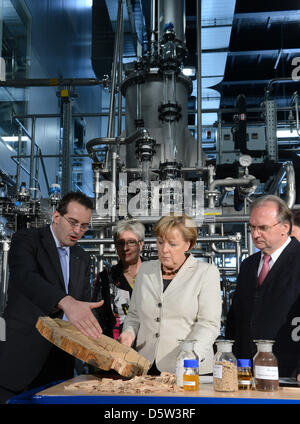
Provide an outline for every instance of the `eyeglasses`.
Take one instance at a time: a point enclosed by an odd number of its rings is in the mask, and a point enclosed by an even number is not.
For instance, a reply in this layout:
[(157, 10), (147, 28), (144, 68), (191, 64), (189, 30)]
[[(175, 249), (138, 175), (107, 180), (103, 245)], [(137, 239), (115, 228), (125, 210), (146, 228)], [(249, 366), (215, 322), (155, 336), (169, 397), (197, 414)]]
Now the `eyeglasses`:
[(266, 232), (270, 230), (272, 228), (281, 223), (279, 222), (276, 223), (272, 225), (266, 225), (256, 226), (249, 224), (250, 231), (253, 232), (256, 230), (256, 231), (261, 232)]
[(67, 218), (63, 215), (61, 215), (69, 224), (73, 229), (79, 226), (80, 230), (80, 231), (84, 232), (88, 230), (89, 226), (89, 224), (81, 224), (75, 220), (71, 218)]
[(122, 240), (117, 240), (115, 243), (116, 247), (124, 248), (125, 246), (125, 245), (131, 248), (136, 247), (139, 243), (141, 241), (135, 240), (126, 240), (128, 241)]

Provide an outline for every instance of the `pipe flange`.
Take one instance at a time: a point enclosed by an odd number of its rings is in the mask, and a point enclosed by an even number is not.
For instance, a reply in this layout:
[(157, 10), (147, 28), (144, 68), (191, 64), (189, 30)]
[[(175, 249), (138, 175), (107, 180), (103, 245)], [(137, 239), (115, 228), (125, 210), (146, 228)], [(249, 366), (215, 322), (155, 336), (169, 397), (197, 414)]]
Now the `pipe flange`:
[(159, 114), (159, 118), (161, 121), (170, 122), (178, 121), (180, 120), (182, 115), (181, 116), (182, 107), (177, 103), (173, 103), (169, 102), (165, 104), (161, 104), (158, 109)]

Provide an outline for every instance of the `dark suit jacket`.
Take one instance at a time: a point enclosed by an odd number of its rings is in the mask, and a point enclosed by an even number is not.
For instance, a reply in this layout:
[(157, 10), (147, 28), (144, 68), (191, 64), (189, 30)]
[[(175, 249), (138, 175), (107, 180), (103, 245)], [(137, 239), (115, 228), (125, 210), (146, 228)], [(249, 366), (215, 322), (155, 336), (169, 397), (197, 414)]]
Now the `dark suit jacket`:
[[(58, 302), (66, 295), (59, 257), (55, 243), (49, 227), (35, 229), (21, 230), (14, 234), (9, 253), (9, 269), (10, 273), (8, 287), (8, 300), (4, 315), (6, 326), (6, 342), (0, 342), (0, 385), (14, 391), (23, 390), (37, 375), (46, 361), (52, 345), (38, 333), (35, 327), (36, 322), (39, 316), (62, 317), (63, 313), (57, 307)], [(70, 247), (70, 267), (69, 294), (78, 300), (90, 301), (89, 263), (89, 255), (79, 246)]]
[(261, 253), (255, 253), (243, 261), (237, 281), (237, 285), (232, 304), (227, 317), (226, 337), (235, 340), (234, 353), (239, 358), (252, 358), (256, 352), (256, 346), (252, 341), (258, 339), (265, 339), (276, 340), (272, 350), (278, 359), (279, 369), (279, 375), (283, 377), (294, 376), (300, 371), (300, 354), (299, 350), (300, 322), (300, 242), (293, 238), (278, 258), (261, 286), (258, 287), (257, 274)]

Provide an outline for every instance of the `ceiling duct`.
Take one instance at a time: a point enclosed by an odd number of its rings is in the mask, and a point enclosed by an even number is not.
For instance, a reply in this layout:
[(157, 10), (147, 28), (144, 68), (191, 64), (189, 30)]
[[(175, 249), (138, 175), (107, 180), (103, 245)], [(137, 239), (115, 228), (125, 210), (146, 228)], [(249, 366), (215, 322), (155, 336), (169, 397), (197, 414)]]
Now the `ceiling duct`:
[(92, 67), (97, 78), (101, 80), (106, 75), (110, 75), (111, 71), (114, 47), (114, 39), (115, 35), (107, 8), (105, 0), (93, 0), (92, 13)]

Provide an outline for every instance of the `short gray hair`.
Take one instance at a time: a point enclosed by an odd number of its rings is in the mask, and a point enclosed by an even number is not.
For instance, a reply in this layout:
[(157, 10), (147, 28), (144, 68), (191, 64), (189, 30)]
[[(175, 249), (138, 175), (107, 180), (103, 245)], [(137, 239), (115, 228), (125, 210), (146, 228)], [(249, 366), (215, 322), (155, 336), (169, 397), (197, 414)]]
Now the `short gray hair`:
[(145, 229), (144, 225), (140, 222), (132, 219), (128, 220), (124, 219), (124, 220), (119, 221), (113, 231), (113, 237), (115, 242), (121, 234), (125, 231), (132, 231), (137, 237), (139, 241), (143, 241), (145, 237)]
[(292, 213), (290, 209), (288, 207), (284, 200), (277, 196), (273, 195), (265, 195), (255, 199), (253, 203), (250, 206), (250, 215), (254, 208), (256, 208), (263, 205), (268, 202), (272, 202), (276, 204), (278, 212), (277, 213), (278, 221), (282, 223), (285, 222), (289, 222), (290, 226), (289, 234), (290, 234), (292, 227)]

